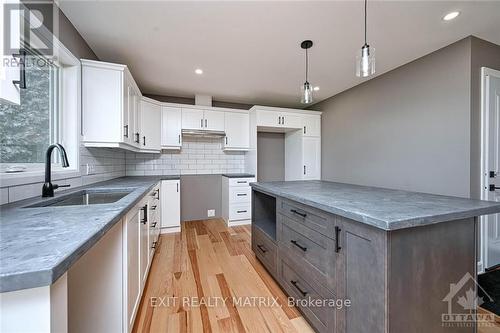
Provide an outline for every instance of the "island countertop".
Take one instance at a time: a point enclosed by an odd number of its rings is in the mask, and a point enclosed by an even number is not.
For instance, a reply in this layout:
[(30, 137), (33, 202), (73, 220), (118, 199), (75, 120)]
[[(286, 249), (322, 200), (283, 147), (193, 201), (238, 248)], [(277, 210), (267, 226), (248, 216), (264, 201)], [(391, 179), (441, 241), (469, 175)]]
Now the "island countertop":
[(463, 198), (406, 191), (333, 182), (312, 180), (314, 181), (293, 181), (261, 182), (251, 183), (252, 189), (298, 202), (328, 212), (388, 231), (414, 227), (496, 213), (500, 213), (500, 202), (474, 200)]

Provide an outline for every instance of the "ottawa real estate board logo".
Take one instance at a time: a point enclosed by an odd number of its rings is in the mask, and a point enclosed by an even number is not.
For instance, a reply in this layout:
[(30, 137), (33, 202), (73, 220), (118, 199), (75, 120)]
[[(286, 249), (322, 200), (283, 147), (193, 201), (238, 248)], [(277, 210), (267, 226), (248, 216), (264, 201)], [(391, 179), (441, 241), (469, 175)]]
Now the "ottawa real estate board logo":
[[(487, 302), (493, 302), (492, 297), (481, 287), (470, 273), (466, 273), (457, 283), (451, 283), (449, 292), (442, 301), (447, 303), (447, 313), (442, 313), (442, 326), (451, 328), (464, 327), (474, 327), (475, 324), (478, 327), (493, 327), (495, 318), (494, 314), (488, 313), (478, 312), (478, 307)], [(481, 296), (478, 295), (478, 291), (480, 291)]]

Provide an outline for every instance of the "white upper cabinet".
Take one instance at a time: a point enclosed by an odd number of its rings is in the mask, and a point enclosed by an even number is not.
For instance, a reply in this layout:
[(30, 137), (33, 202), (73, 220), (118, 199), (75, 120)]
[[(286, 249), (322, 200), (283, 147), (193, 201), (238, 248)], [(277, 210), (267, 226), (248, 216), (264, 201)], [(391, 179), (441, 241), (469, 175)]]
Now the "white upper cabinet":
[(249, 114), (241, 112), (226, 112), (225, 115), (225, 127), (224, 125), (226, 136), (224, 139), (223, 146), (224, 150), (249, 150)]
[(161, 150), (161, 112), (162, 112), (160, 104), (154, 101), (147, 99), (143, 98), (141, 105), (141, 126), (142, 134), (140, 142), (141, 146), (141, 149), (157, 151)]
[(204, 121), (204, 110), (200, 109), (190, 108), (182, 108), (182, 128), (185, 129), (195, 130), (199, 130), (203, 129)]
[(204, 125), (203, 129), (207, 130), (220, 131), (224, 131), (225, 121), (225, 112), (223, 111), (208, 110), (204, 110), (204, 121), (203, 125)]
[(180, 149), (182, 145), (182, 112), (181, 108), (175, 107), (169, 107), (163, 106), (161, 109), (161, 144), (162, 148), (167, 149)]
[(303, 135), (307, 137), (320, 137), (321, 135), (321, 116), (319, 115), (304, 115), (302, 118)]
[(299, 129), (302, 127), (302, 114), (295, 114), (290, 112), (272, 111), (257, 110), (257, 126), (263, 127), (274, 128)]

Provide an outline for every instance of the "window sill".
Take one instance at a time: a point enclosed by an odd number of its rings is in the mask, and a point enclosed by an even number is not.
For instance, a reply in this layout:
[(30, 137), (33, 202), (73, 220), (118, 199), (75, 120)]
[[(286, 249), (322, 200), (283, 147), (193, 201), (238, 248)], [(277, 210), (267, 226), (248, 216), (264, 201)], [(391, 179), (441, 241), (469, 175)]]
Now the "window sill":
[[(45, 178), (44, 171), (25, 171), (27, 172), (13, 173), (0, 173), (0, 187), (6, 187), (22, 185), (44, 182)], [(80, 177), (82, 172), (72, 169), (74, 170), (54, 170), (52, 173), (52, 181), (70, 178)]]

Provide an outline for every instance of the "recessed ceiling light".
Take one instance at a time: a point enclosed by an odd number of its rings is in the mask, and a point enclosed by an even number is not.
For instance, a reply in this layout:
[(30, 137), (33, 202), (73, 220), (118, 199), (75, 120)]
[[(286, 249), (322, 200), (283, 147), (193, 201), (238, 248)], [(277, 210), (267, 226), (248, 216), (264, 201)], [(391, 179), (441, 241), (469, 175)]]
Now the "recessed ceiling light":
[(452, 20), (454, 19), (460, 15), (460, 12), (458, 11), (453, 11), (455, 12), (451, 12), (447, 14), (443, 17), (443, 20), (448, 21)]
[(199, 75), (203, 74), (203, 70), (198, 68), (198, 69), (195, 70), (195, 73)]
[(315, 91), (319, 91), (320, 89), (320, 87), (318, 86), (316, 86), (312, 89)]

